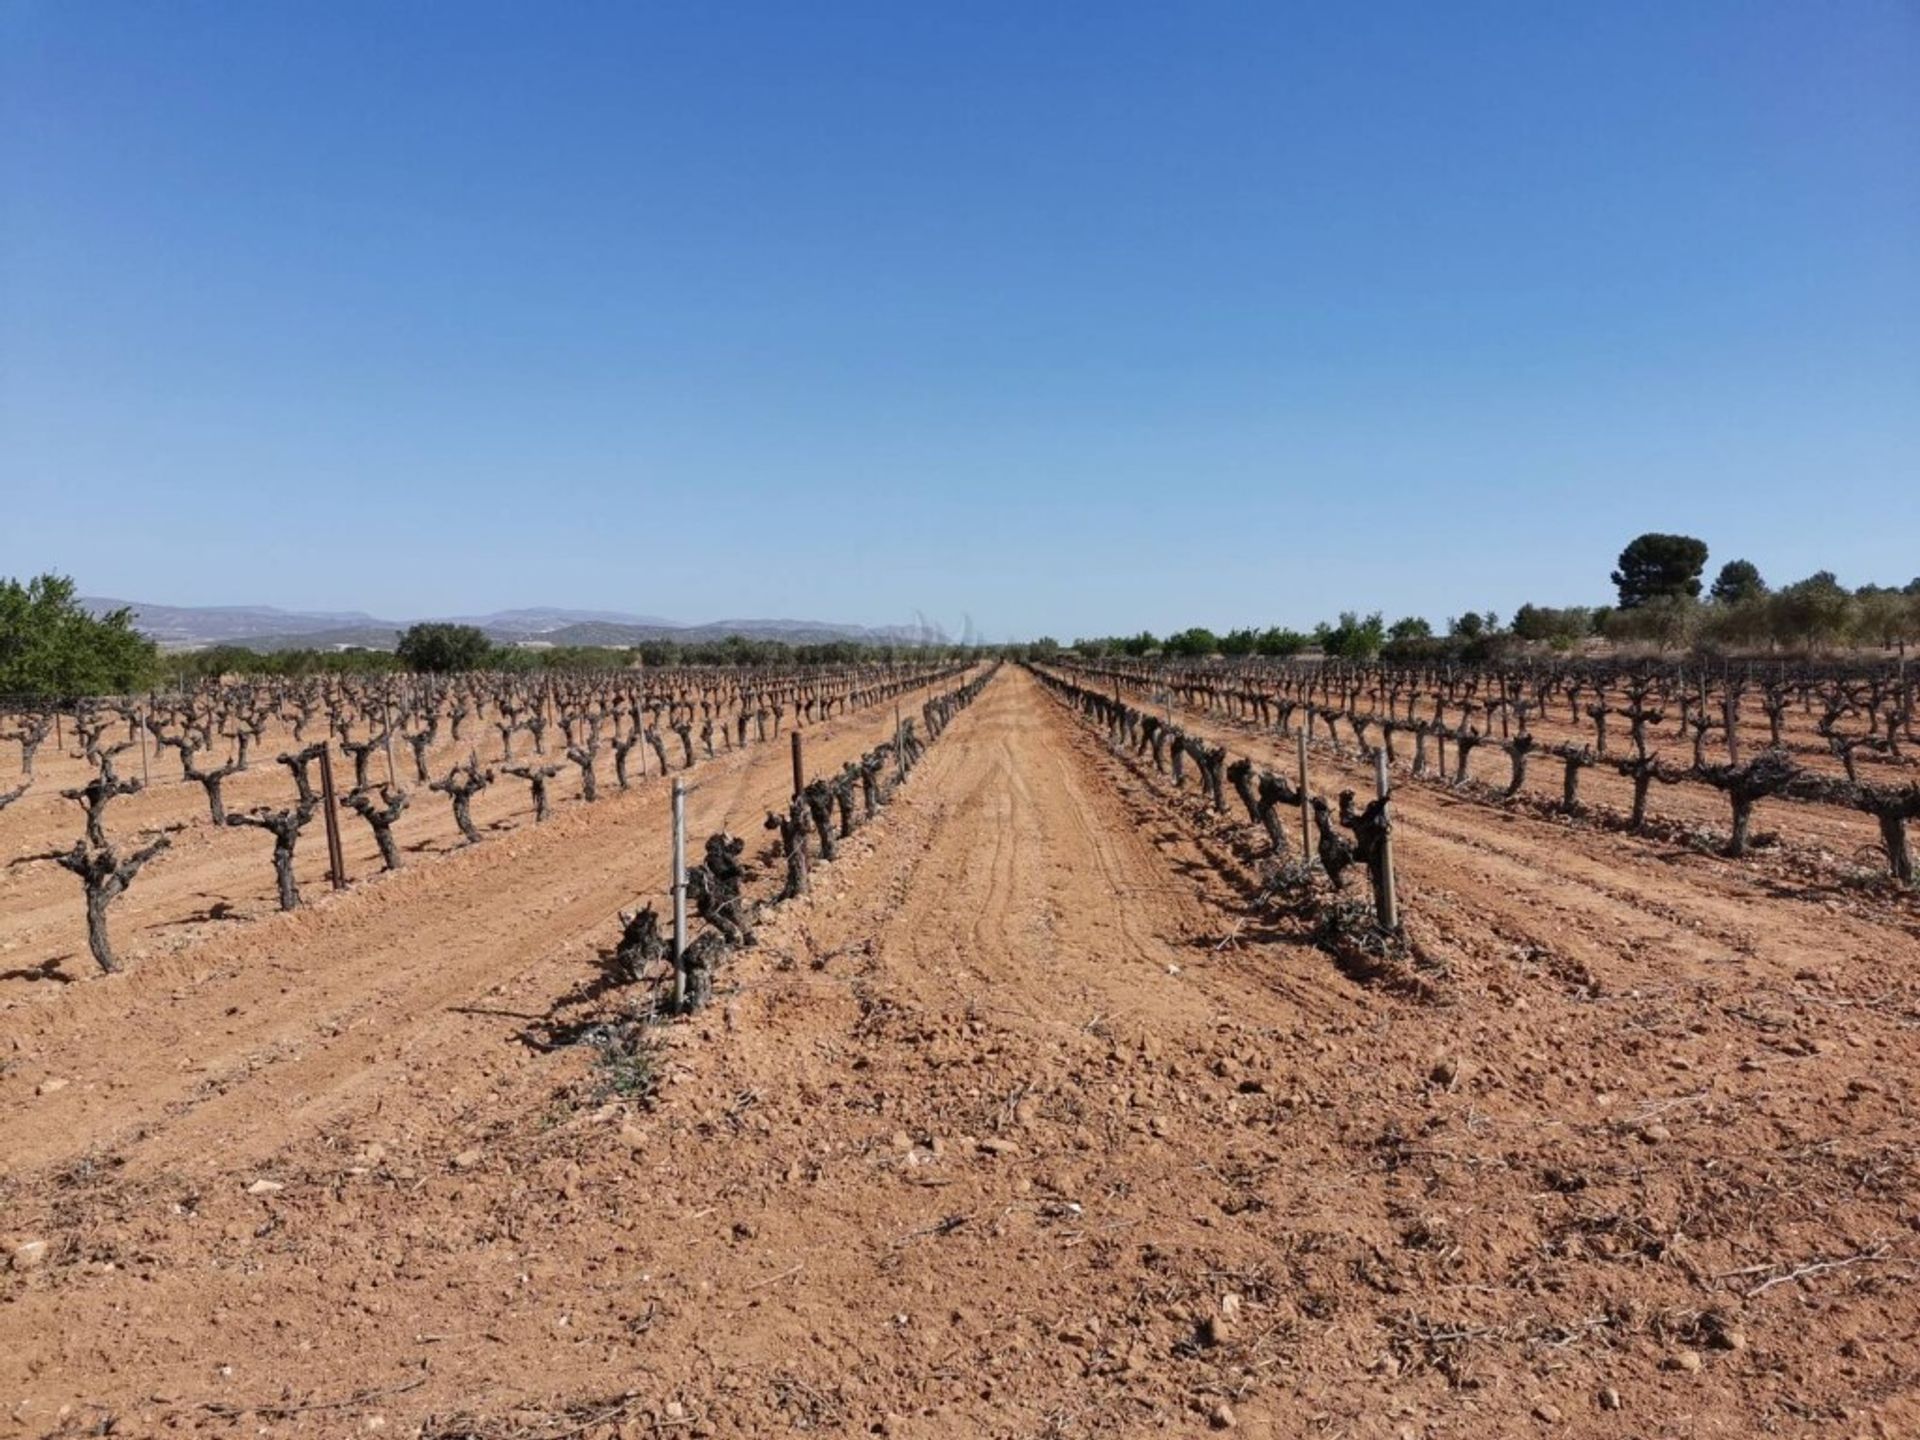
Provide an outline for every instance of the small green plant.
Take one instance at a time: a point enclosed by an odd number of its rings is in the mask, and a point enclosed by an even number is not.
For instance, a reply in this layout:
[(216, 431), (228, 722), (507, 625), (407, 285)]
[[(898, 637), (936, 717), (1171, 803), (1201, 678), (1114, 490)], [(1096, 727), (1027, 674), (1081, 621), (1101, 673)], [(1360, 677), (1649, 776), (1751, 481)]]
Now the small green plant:
[(661, 1039), (649, 1020), (635, 1017), (597, 1026), (585, 1039), (595, 1052), (596, 1099), (603, 1102), (615, 1098), (638, 1102), (651, 1098), (659, 1088), (662, 1068)]

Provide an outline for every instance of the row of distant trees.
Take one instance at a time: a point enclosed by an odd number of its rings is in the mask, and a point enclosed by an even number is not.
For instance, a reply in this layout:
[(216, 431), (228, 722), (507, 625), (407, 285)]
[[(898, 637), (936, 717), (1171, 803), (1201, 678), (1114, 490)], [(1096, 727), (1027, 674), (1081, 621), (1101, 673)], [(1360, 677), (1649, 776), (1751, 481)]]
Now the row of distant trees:
[(1494, 612), (1467, 612), (1449, 619), (1441, 630), (1417, 615), (1386, 622), (1383, 612), (1346, 611), (1311, 630), (1239, 628), (1220, 634), (1199, 626), (1158, 638), (1152, 632), (1077, 640), (1068, 648), (1044, 636), (1027, 649), (1041, 658), (1069, 648), (1082, 656), (1292, 656), (1312, 647), (1331, 657), (1409, 661), (1446, 658), (1481, 659), (1516, 650), (1544, 648), (1569, 653), (1596, 639), (1618, 645), (1713, 652), (1810, 651), (1855, 647), (1899, 650), (1920, 642), (1920, 576), (1900, 588), (1868, 584), (1850, 590), (1826, 570), (1774, 589), (1748, 559), (1730, 560), (1705, 584), (1708, 545), (1695, 537), (1648, 532), (1623, 548), (1612, 577), (1618, 604), (1590, 606), (1522, 605), (1505, 626)]
[[(1477, 659), (1528, 646), (1569, 652), (1596, 638), (1618, 644), (1718, 652), (1813, 651), (1849, 646), (1899, 650), (1920, 642), (1920, 576), (1900, 588), (1868, 584), (1851, 590), (1826, 570), (1774, 589), (1745, 558), (1727, 561), (1707, 585), (1708, 546), (1696, 537), (1648, 532), (1625, 546), (1611, 575), (1618, 603), (1595, 606), (1522, 605), (1505, 626), (1493, 612), (1464, 612), (1437, 629), (1417, 615), (1387, 623), (1382, 612), (1347, 611), (1307, 632), (1281, 627), (1231, 629), (1222, 635), (1200, 626), (1163, 636), (1147, 633), (1076, 640), (1071, 648), (1083, 656), (1293, 656), (1312, 647), (1337, 658)], [(870, 662), (930, 655), (925, 647), (837, 642), (801, 645), (736, 636), (697, 645), (657, 639), (632, 647), (502, 647), (475, 626), (433, 622), (415, 625), (400, 636), (395, 650), (257, 652), (236, 645), (162, 657), (125, 609), (97, 618), (78, 605), (71, 579), (46, 573), (26, 582), (0, 577), (0, 696), (73, 697), (138, 691), (163, 679), (230, 673), (289, 676), (327, 673), (571, 670), (680, 665), (769, 665)], [(1065, 648), (1044, 637), (1008, 652), (1045, 658)]]
[(683, 665), (776, 666), (870, 662), (909, 658), (924, 659), (939, 652), (926, 647), (864, 644), (852, 641), (796, 644), (738, 636), (694, 644), (652, 639), (630, 647), (576, 645), (529, 647), (496, 644), (478, 627), (442, 622), (416, 624), (401, 634), (393, 651), (360, 649), (325, 651), (292, 649), (261, 653), (236, 645), (223, 645), (169, 657), (168, 674), (201, 675), (242, 674), (294, 677), (322, 673), (453, 673), (478, 670), (508, 672), (617, 670), (635, 666), (664, 667)]
[(666, 639), (647, 640), (630, 647), (556, 646), (534, 648), (496, 645), (477, 627), (441, 622), (412, 625), (399, 639), (394, 658), (402, 669), (419, 672), (452, 672), (483, 669), (496, 670), (623, 668), (637, 663), (651, 667), (682, 665), (776, 666), (799, 664), (837, 664), (930, 658), (963, 647), (900, 643), (875, 643), (846, 640), (792, 644), (782, 641), (731, 635), (709, 642), (684, 643)]
[(139, 633), (127, 608), (96, 618), (79, 605), (72, 579), (47, 573), (28, 581), (0, 578), (0, 697), (66, 700), (90, 695), (125, 694), (196, 677), (236, 674), (265, 677), (408, 672), (603, 670), (635, 666), (844, 664), (934, 657), (944, 652), (938, 647), (835, 641), (797, 645), (736, 635), (695, 645), (657, 639), (631, 647), (557, 646), (535, 648), (498, 645), (476, 626), (434, 622), (415, 625), (399, 636), (394, 651), (354, 648), (342, 650), (282, 649), (263, 653), (233, 643), (163, 655), (153, 641)]

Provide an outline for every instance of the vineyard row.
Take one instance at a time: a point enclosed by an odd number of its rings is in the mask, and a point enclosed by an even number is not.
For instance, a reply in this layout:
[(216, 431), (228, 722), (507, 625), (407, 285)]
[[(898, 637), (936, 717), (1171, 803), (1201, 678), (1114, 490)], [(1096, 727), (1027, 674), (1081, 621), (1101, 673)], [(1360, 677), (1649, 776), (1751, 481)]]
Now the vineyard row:
[[(1652, 785), (1699, 784), (1721, 793), (1732, 812), (1725, 853), (1736, 858), (1747, 854), (1755, 805), (1767, 798), (1839, 806), (1874, 818), (1890, 873), (1902, 885), (1912, 885), (1915, 873), (1907, 823), (1920, 814), (1920, 781), (1860, 778), (1852, 753), (1869, 740), (1904, 770), (1912, 704), (1911, 681), (1861, 702), (1877, 726), (1834, 748), (1845, 760), (1845, 775), (1822, 773), (1795, 756), (1785, 742), (1781, 690), (1766, 692), (1772, 744), (1743, 759), (1738, 742), (1738, 691), (1727, 691), (1717, 719), (1708, 694), (1696, 688), (1663, 689), (1658, 675), (1627, 671), (1595, 691), (1586, 712), (1598, 729), (1595, 743), (1545, 741), (1533, 732), (1548, 700), (1560, 696), (1576, 716), (1588, 681), (1574, 671), (1548, 679), (1526, 671), (1450, 676), (1438, 670), (1411, 672), (1382, 667), (1246, 670), (1135, 664), (1065, 666), (1083, 681), (1119, 695), (1123, 687), (1169, 706), (1174, 702), (1290, 737), (1298, 726), (1311, 741), (1319, 730), (1338, 748), (1343, 726), (1365, 760), (1382, 751), (1391, 767), (1403, 763), (1402, 744), (1411, 740), (1410, 775), (1462, 787), (1469, 782), (1472, 757), (1482, 746), (1504, 753), (1510, 766), (1501, 799), (1519, 796), (1536, 754), (1562, 765), (1561, 812), (1581, 814), (1580, 773), (1604, 763), (1629, 780), (1634, 791), (1628, 829), (1645, 829)], [(1653, 747), (1655, 728), (1667, 718), (1666, 695), (1678, 697), (1682, 729), (1694, 736), (1691, 764), (1669, 764)], [(1627, 723), (1629, 754), (1610, 755), (1606, 720), (1616, 714)], [(1706, 737), (1717, 732), (1727, 744), (1725, 760), (1708, 759)], [(1821, 719), (1821, 734), (1833, 733), (1831, 700)]]

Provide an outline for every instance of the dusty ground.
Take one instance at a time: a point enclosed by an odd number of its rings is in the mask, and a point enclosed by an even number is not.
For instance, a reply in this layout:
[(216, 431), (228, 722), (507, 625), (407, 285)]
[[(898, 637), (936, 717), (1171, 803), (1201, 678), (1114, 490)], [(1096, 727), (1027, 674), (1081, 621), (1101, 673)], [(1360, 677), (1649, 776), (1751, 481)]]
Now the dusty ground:
[[(0, 1021), (0, 1240), (30, 1247), (0, 1279), (0, 1399), (16, 1433), (583, 1436), (825, 1434), (959, 1435), (1703, 1436), (1920, 1434), (1920, 1122), (1914, 1114), (1920, 918), (1907, 902), (1408, 790), (1399, 848), (1416, 931), (1450, 970), (1445, 1004), (1421, 1004), (1348, 981), (1294, 919), (1249, 913), (1228, 838), (1108, 748), (1023, 673), (1007, 670), (958, 718), (893, 804), (727, 974), (716, 1009), (664, 1031), (656, 1099), (622, 1100), (587, 1046), (537, 1050), (545, 1018), (598, 1014), (618, 999), (583, 1000), (620, 907), (663, 877), (660, 791), (582, 807), (287, 916), (218, 925), (108, 981), (19, 983)], [(784, 788), (785, 751), (766, 745), (705, 771), (694, 822), (748, 829)], [(853, 715), (815, 732), (822, 767), (875, 741), (891, 717)]]

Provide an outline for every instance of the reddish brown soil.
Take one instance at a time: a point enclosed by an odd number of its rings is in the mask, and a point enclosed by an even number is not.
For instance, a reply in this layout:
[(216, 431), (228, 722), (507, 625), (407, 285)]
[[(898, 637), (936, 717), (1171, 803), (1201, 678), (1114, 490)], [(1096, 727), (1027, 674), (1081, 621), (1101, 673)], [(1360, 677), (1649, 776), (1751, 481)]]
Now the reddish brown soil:
[[(1419, 1003), (1348, 981), (1295, 921), (1248, 911), (1227, 835), (1119, 757), (1025, 674), (1007, 670), (957, 719), (889, 809), (723, 975), (717, 1008), (664, 1031), (663, 1089), (649, 1104), (605, 1098), (585, 1046), (540, 1053), (522, 1039), (592, 977), (620, 905), (658, 887), (665, 861), (660, 788), (561, 814), (289, 915), (221, 925), (110, 980), (17, 984), (0, 1024), (0, 1239), (48, 1249), (0, 1278), (0, 1399), (17, 1433), (513, 1436), (1202, 1434), (1212, 1426), (1270, 1436), (1920, 1434), (1920, 1121), (1914, 1113), (1920, 919), (1910, 903), (1410, 789), (1397, 841), (1414, 933), (1449, 970), (1442, 1004)], [(784, 789), (785, 751), (765, 745), (702, 771), (694, 828), (749, 827)], [(811, 732), (816, 769), (874, 742), (891, 717), (856, 715)]]

